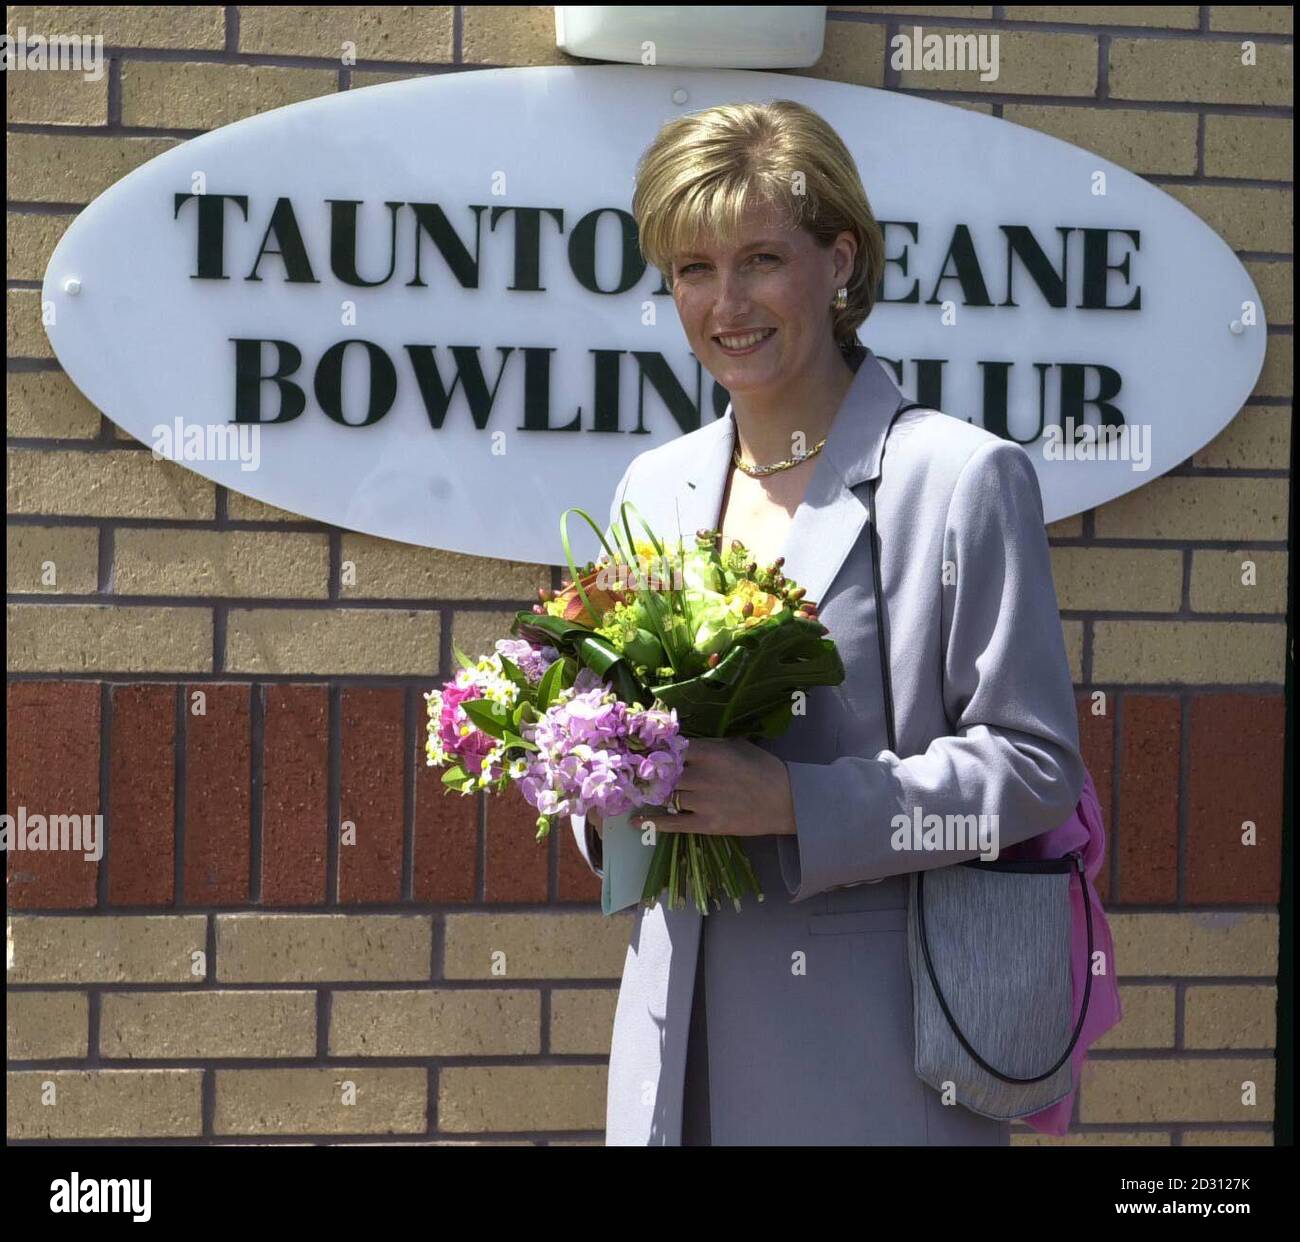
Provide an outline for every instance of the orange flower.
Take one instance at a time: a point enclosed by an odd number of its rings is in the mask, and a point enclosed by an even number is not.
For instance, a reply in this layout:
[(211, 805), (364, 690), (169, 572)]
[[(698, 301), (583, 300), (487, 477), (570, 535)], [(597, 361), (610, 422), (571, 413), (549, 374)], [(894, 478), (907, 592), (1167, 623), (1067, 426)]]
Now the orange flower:
[(564, 609), (559, 614), (566, 620), (594, 628), (600, 624), (604, 613), (618, 603), (627, 603), (629, 592), (613, 588), (618, 576), (613, 572), (608, 570), (602, 575), (599, 568), (580, 578), (582, 586), (593, 606), (601, 614), (592, 619), (575, 585), (571, 581), (555, 595), (554, 602)]

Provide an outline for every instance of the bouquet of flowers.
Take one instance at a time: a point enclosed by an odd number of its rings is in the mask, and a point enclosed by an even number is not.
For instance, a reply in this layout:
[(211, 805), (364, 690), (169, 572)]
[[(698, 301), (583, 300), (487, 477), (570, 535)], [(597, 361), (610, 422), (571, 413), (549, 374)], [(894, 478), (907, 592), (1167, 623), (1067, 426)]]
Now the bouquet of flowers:
[[(840, 658), (805, 591), (781, 573), (781, 560), (761, 569), (738, 540), (723, 552), (719, 531), (699, 531), (689, 549), (683, 540), (665, 545), (636, 513), (648, 538), (633, 540), (626, 501), (621, 510), (622, 530), (613, 529), (614, 548), (584, 510), (565, 511), (560, 533), (572, 576), (557, 593), (543, 589), (531, 611), (517, 613), (509, 638), (496, 641), (494, 653), (473, 662), (457, 651), (462, 668), (442, 689), (426, 695), (428, 718), (427, 762), (444, 767), (443, 782), (464, 794), (516, 785), (539, 814), (537, 840), (545, 839), (555, 818), (597, 812), (607, 819), (645, 808), (668, 810), (691, 738), (775, 738), (793, 721), (793, 696), (810, 686), (839, 684), (845, 675)], [(763, 899), (749, 860), (735, 837), (669, 831), (658, 835), (641, 900), (651, 907), (666, 888), (670, 906), (681, 906), (683, 881), (703, 914), (725, 894), (738, 908), (746, 890)], [(591, 524), (606, 554), (580, 568), (574, 564), (566, 528), (571, 511)]]

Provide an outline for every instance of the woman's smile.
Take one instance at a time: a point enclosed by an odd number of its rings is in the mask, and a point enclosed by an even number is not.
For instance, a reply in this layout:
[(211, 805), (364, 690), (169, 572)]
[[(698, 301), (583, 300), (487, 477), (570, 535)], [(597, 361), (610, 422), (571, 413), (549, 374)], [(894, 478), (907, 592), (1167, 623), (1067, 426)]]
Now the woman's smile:
[(756, 352), (764, 346), (776, 333), (776, 328), (766, 328), (743, 334), (717, 336), (713, 338), (723, 353), (729, 356), (742, 356)]

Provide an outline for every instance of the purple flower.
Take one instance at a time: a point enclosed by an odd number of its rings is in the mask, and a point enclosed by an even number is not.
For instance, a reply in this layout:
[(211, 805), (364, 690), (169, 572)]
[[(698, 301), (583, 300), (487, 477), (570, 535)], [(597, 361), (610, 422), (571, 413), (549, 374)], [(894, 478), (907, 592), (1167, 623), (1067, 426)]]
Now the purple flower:
[(515, 663), (534, 686), (539, 682), (549, 666), (559, 657), (559, 652), (553, 647), (536, 645), (524, 639), (500, 639), (495, 642), (495, 652)]

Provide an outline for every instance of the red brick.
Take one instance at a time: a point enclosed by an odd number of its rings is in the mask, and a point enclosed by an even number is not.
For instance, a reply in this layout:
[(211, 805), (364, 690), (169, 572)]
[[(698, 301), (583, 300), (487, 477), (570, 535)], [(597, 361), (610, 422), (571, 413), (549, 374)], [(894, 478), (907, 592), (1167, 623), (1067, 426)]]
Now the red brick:
[(477, 897), (478, 811), (482, 796), (465, 796), (449, 789), (441, 780), (443, 769), (428, 766), (425, 751), (425, 702), (421, 696), (418, 735), (411, 740), (415, 762), (414, 869), (414, 897), (422, 902), (471, 903)]
[(375, 688), (354, 688), (341, 691), (341, 766), (340, 825), (350, 822), (355, 826), (355, 844), (339, 844), (339, 902), (398, 902), (401, 898), (402, 855), (404, 832), (405, 693), (399, 689)]
[[(244, 904), (250, 897), (251, 786), (250, 686), (235, 684), (187, 685), (184, 704), (185, 738), (184, 903), (189, 904)], [(205, 714), (195, 714), (196, 695), (205, 696)]]
[(565, 902), (588, 902), (599, 901), (602, 887), (601, 882), (589, 869), (578, 850), (568, 819), (564, 818), (552, 831), (559, 838), (555, 847), (559, 852), (557, 879), (558, 883), (558, 900)]
[[(103, 815), (100, 797), (101, 685), (96, 682), (21, 682), (8, 685), (7, 754), (7, 812), (13, 819), (13, 833), (17, 833), (19, 806), (32, 815)], [(99, 861), (86, 861), (83, 850), (12, 850), (7, 852), (8, 897), (12, 908), (88, 908), (97, 905)]]
[(1181, 702), (1176, 695), (1126, 694), (1122, 700), (1120, 734), (1120, 777), (1117, 844), (1119, 859), (1118, 900), (1127, 904), (1177, 901), (1179, 780), (1181, 731)]
[(485, 898), (489, 902), (547, 902), (550, 842), (536, 842), (537, 810), (528, 804), (515, 786), (511, 784), (504, 793), (490, 795), (487, 802), (486, 862)]
[(113, 843), (109, 854), (108, 900), (111, 905), (172, 905), (175, 899), (176, 775), (176, 720), (177, 686), (161, 684), (134, 684), (113, 686), (110, 736), (109, 820)]
[[(1194, 696), (1191, 706), (1186, 898), (1191, 903), (1277, 903), (1280, 891), (1280, 852), (1283, 801), (1285, 708), (1282, 695), (1210, 694)], [(1256, 825), (1256, 845), (1241, 844), (1242, 823), (1248, 819)]]
[(264, 714), (262, 787), (262, 902), (267, 905), (317, 905), (327, 901), (326, 883), (329, 822), (328, 754), (329, 748), (329, 688), (315, 685), (271, 685), (264, 688)]
[(1095, 787), (1101, 808), (1106, 835), (1106, 852), (1093, 883), (1100, 899), (1105, 902), (1110, 896), (1110, 860), (1115, 847), (1115, 831), (1112, 810), (1112, 784), (1114, 768), (1115, 733), (1114, 726), (1117, 698), (1115, 693), (1106, 691), (1104, 701), (1105, 715), (1093, 714), (1093, 697), (1091, 693), (1078, 694), (1077, 704), (1081, 754)]

